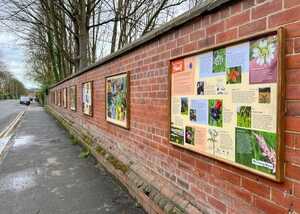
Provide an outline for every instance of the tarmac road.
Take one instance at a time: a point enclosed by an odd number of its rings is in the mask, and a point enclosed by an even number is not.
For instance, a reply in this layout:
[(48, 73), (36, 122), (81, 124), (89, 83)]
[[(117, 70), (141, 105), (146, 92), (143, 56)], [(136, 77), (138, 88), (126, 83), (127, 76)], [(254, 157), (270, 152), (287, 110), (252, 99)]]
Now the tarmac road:
[(0, 100), (0, 132), (5, 129), (6, 126), (10, 124), (9, 123), (13, 121), (18, 114), (19, 113), (27, 108), (27, 106), (19, 104), (19, 100)]

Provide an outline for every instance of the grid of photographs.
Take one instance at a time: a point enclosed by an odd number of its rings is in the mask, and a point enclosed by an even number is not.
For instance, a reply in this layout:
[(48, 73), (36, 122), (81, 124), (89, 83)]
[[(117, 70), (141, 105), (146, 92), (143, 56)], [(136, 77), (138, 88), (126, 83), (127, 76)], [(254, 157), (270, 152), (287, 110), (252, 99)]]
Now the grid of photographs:
[(258, 39), (209, 51), (196, 55), (171, 61), (171, 124), (170, 139), (171, 143), (201, 153), (241, 165), (271, 175), (276, 175), (277, 127), (277, 86), (278, 36), (268, 36)]

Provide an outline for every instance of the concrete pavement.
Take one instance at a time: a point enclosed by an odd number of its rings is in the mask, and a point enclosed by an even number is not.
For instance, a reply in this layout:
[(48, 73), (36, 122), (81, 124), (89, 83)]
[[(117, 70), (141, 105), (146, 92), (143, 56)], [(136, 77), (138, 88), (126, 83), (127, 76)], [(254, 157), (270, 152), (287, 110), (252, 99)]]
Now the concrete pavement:
[(144, 212), (121, 186), (117, 182), (114, 178), (106, 172), (102, 166), (95, 166), (96, 162), (93, 158), (81, 159), (78, 157), (81, 149), (78, 145), (72, 145), (66, 132), (40, 107), (32, 105), (26, 112), (18, 126), (14, 137), (12, 138), (10, 148), (5, 158), (0, 165), (0, 213), (7, 214), (85, 214), (108, 213), (138, 214)]

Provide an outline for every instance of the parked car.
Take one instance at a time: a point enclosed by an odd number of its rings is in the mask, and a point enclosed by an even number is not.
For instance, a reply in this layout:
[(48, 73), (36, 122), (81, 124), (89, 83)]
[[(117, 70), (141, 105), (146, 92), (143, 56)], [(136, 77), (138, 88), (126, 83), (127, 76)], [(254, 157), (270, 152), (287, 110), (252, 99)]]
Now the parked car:
[(26, 96), (21, 96), (20, 99), (20, 104), (30, 105), (30, 98)]

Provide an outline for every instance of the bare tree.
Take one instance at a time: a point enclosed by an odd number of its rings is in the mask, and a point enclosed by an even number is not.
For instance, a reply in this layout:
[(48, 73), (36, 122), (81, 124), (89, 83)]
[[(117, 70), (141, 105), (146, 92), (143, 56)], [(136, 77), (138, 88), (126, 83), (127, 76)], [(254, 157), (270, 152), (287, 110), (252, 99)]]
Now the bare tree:
[[(28, 53), (28, 61), (31, 65), (31, 69), (28, 74), (35, 80), (45, 85), (49, 85), (75, 73), (83, 69), (90, 64), (95, 62), (99, 57), (114, 52), (119, 49), (132, 42), (141, 36), (149, 32), (159, 25), (164, 23), (172, 18), (184, 3), (188, 2), (188, 0), (114, 0), (110, 1), (104, 0), (0, 0), (4, 3), (1, 5), (6, 13), (2, 18), (14, 24), (14, 28), (17, 27), (17, 32), (26, 42)], [(189, 0), (195, 4), (199, 2), (195, 0)]]
[(11, 74), (12, 73), (8, 71), (7, 67), (4, 63), (0, 61), (0, 99), (4, 99), (17, 98), (21, 95), (26, 93), (26, 90), (23, 84)]

